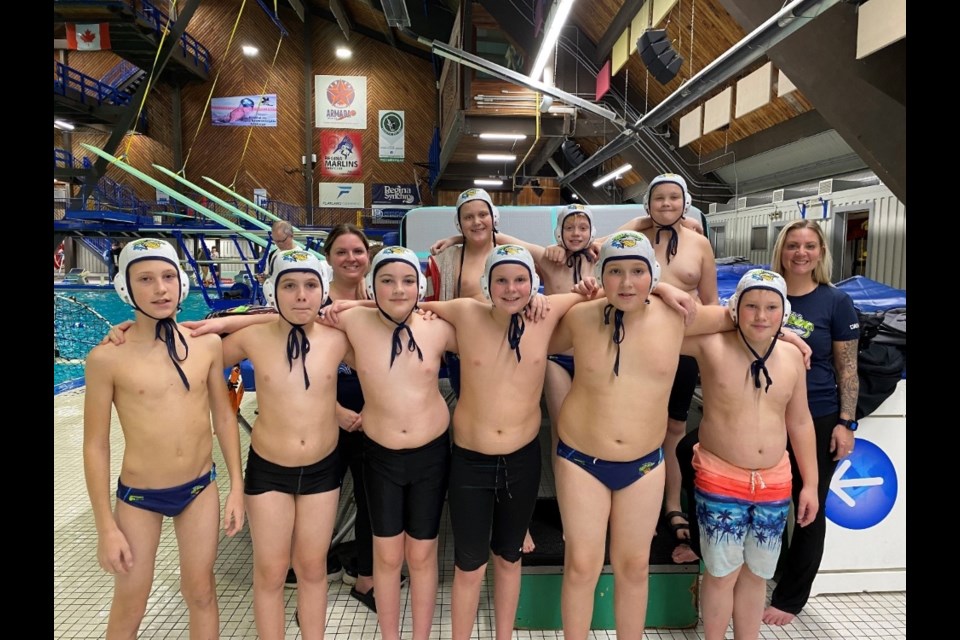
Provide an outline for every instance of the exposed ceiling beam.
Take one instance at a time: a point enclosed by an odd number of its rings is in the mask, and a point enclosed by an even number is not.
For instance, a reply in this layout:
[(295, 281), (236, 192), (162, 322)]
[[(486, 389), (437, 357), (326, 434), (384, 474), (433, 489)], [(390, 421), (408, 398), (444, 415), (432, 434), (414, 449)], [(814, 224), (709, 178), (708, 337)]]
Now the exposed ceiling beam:
[(739, 162), (751, 157), (827, 131), (831, 128), (818, 111), (812, 110), (768, 128), (748, 137), (729, 144), (724, 147), (704, 156), (701, 160), (700, 169), (705, 173), (712, 172), (735, 162)]
[(841, 0), (794, 0), (760, 25), (732, 47), (684, 83), (675, 91), (584, 162), (567, 173), (560, 183), (571, 182), (633, 144), (637, 137), (637, 133), (644, 128), (654, 129), (663, 124), (725, 82), (765, 54), (772, 47), (839, 2)]
[(646, 0), (626, 0), (608, 27), (604, 35), (597, 44), (593, 59), (594, 63), (598, 66), (602, 66), (610, 54), (614, 45), (639, 11)]
[[(394, 39), (391, 32), (389, 39), (384, 32), (368, 28), (360, 24), (354, 24), (352, 31), (367, 38), (389, 45), (400, 51), (427, 61), (432, 63), (433, 59), (430, 52)], [(310, 6), (310, 13), (316, 17), (323, 19), (329, 22), (336, 23), (336, 18), (332, 12), (315, 6)]]
[[(391, 28), (388, 23), (381, 31), (384, 35), (388, 43), (395, 48), (397, 47), (396, 39)], [(367, 6), (384, 15), (384, 19), (386, 20), (386, 15), (383, 9), (382, 5), (371, 0), (360, 0)]]
[(538, 175), (543, 167), (548, 161), (559, 149), (565, 138), (557, 137), (543, 140), (540, 144), (540, 149), (524, 164), (522, 168), (527, 175)]
[(344, 6), (340, 0), (330, 0), (330, 9), (346, 39), (350, 40), (350, 33), (352, 29), (351, 19)]

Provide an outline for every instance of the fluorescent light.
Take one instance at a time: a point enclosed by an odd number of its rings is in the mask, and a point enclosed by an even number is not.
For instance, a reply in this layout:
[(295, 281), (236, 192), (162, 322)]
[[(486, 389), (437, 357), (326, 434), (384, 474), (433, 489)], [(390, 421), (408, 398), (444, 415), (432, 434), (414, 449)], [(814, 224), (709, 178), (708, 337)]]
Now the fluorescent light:
[(555, 44), (570, 12), (574, 0), (560, 0), (554, 6), (546, 33), (534, 65), (529, 75), (531, 79), (538, 80), (541, 78), (544, 68), (548, 60), (553, 53)]
[(516, 160), (516, 155), (510, 154), (481, 153), (477, 155), (477, 160), (482, 161), (494, 161), (511, 162)]
[(502, 186), (503, 181), (498, 179), (475, 179), (473, 183), (477, 186)]
[(243, 45), (242, 48), (244, 55), (251, 57), (257, 55), (259, 51), (257, 47), (249, 45)]
[(335, 52), (337, 58), (343, 59), (347, 59), (352, 57), (352, 51), (345, 47), (338, 47)]
[(618, 168), (604, 175), (592, 183), (592, 187), (598, 187), (616, 178), (633, 168), (631, 164), (624, 164)]
[(478, 138), (489, 140), (524, 140), (527, 136), (524, 134), (502, 133), (480, 133)]
[(576, 193), (572, 193), (571, 196), (572, 199), (577, 200), (579, 199), (579, 197)]
[(54, 123), (55, 127), (64, 130), (71, 131), (75, 129), (74, 125), (66, 121), (62, 120), (55, 120)]

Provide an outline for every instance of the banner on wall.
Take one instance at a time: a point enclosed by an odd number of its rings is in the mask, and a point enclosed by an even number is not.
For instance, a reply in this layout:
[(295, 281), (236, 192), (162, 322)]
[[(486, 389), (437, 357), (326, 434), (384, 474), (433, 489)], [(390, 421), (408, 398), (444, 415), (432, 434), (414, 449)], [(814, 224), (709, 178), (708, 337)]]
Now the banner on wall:
[(361, 159), (361, 133), (338, 131), (323, 131), (321, 137), (321, 146), (322, 162), (321, 175), (335, 177), (358, 177), (362, 176)]
[(316, 128), (366, 129), (366, 76), (315, 75)]
[(364, 207), (364, 183), (341, 183), (321, 182), (319, 185), (319, 206), (333, 208), (355, 208), (360, 209)]
[(404, 111), (388, 110), (380, 110), (378, 119), (379, 125), (379, 158), (381, 162), (402, 162), (404, 158), (404, 128), (405, 124)]
[(400, 219), (410, 210), (417, 207), (421, 204), (419, 192), (415, 184), (382, 184), (374, 183), (372, 187), (372, 197), (373, 219)]
[(263, 95), (255, 95), (211, 98), (211, 114), (212, 124), (216, 126), (244, 126), (277, 127), (277, 99), (276, 94), (267, 94)]

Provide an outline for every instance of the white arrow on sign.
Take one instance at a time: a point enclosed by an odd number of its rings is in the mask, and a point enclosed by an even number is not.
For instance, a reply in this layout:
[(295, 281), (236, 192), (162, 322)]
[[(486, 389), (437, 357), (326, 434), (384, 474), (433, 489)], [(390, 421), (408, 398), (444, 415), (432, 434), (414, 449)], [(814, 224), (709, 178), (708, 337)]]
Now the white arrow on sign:
[(836, 494), (842, 501), (850, 507), (854, 507), (856, 503), (854, 499), (844, 490), (847, 488), (852, 488), (868, 486), (878, 486), (882, 485), (884, 481), (882, 477), (855, 478), (843, 480), (842, 477), (847, 470), (851, 467), (851, 463), (849, 459), (844, 459), (840, 463), (834, 473), (830, 485), (830, 490)]

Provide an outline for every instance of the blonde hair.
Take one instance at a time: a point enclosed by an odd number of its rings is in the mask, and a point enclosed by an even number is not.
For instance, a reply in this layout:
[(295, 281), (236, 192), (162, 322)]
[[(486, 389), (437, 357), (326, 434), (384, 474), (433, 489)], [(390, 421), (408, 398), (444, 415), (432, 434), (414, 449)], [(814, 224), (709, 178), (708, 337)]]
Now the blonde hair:
[(818, 262), (812, 273), (813, 281), (818, 284), (831, 284), (832, 264), (832, 258), (823, 232), (817, 221), (802, 219), (791, 222), (782, 228), (776, 240), (771, 261), (771, 270), (785, 277), (782, 261), (782, 253), (788, 235), (793, 231), (801, 229), (812, 229), (817, 236), (820, 246), (821, 254)]

